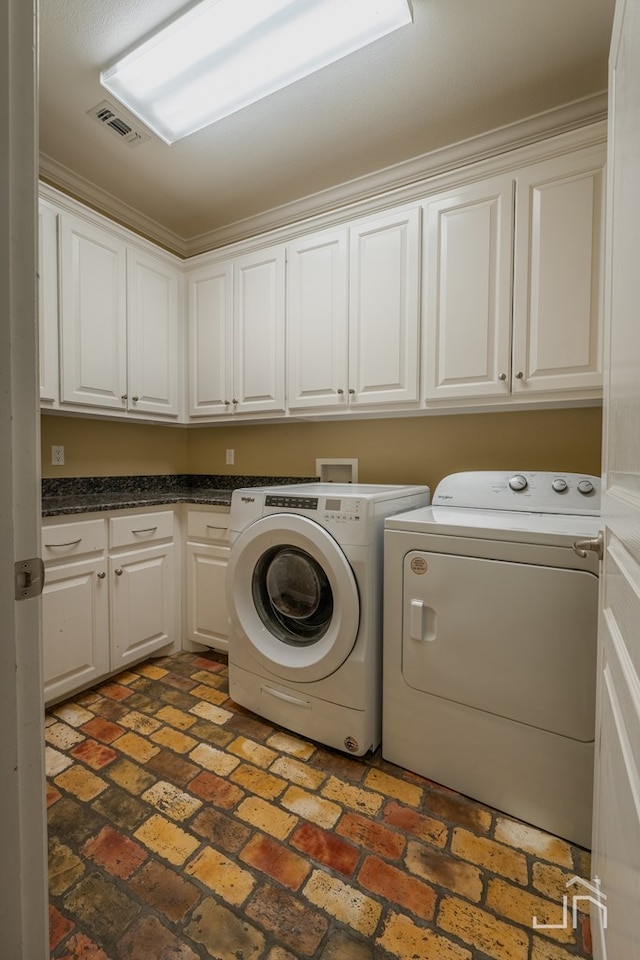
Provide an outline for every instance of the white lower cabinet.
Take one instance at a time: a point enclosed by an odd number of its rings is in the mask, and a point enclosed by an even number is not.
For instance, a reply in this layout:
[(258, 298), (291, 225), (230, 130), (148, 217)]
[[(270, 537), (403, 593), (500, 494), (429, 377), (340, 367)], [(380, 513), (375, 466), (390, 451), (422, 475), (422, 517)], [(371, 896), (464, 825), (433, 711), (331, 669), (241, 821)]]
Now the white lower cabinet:
[(180, 609), (174, 538), (175, 517), (173, 510), (47, 524), (43, 526), (43, 558), (45, 562), (45, 584), (43, 592), (43, 649), (45, 700), (51, 702), (98, 681), (132, 663), (169, 648), (179, 640)]
[(228, 648), (229, 622), (226, 598), (226, 575), (230, 550), (229, 537), (229, 508), (220, 507), (200, 510), (188, 508), (187, 515), (186, 574), (186, 640), (225, 652)]
[(107, 545), (106, 524), (103, 519), (45, 525), (43, 529), (42, 550), (45, 563), (45, 580), (42, 602), (43, 671), (45, 699), (51, 701), (89, 685), (108, 673), (110, 667), (109, 644), (109, 613), (107, 571)]
[(177, 639), (179, 624), (177, 617), (174, 530), (174, 511), (163, 511), (154, 513), (125, 517), (115, 517), (110, 520), (110, 552), (109, 565), (111, 632), (111, 667), (116, 670), (155, 653)]

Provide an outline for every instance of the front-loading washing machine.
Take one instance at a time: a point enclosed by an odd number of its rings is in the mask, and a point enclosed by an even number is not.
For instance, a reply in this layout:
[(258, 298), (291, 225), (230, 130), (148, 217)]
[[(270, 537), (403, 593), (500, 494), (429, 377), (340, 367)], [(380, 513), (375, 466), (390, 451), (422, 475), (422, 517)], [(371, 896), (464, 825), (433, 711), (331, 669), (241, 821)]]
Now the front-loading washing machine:
[(233, 492), (230, 517), (231, 548), (227, 576), (227, 595), (231, 627), (229, 646), (229, 688), (232, 699), (260, 716), (317, 741), (359, 756), (379, 745), (381, 734), (381, 680), (383, 537), (385, 516), (429, 504), (429, 489), (425, 486), (316, 483), (262, 488), (239, 489)]
[(570, 841), (590, 847), (595, 710), (596, 644), (599, 560), (596, 552), (600, 525), (600, 481), (597, 477), (572, 474), (483, 471), (450, 475), (438, 484), (430, 507), (388, 518), (385, 524), (385, 580), (383, 722), (382, 753), (386, 759)]

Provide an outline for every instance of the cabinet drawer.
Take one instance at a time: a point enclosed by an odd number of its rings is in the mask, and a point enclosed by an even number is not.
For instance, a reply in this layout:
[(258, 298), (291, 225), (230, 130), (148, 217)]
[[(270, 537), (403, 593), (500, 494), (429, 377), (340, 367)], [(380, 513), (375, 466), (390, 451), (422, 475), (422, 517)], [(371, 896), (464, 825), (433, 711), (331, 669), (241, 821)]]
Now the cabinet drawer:
[(117, 548), (157, 540), (172, 538), (174, 534), (174, 513), (173, 510), (129, 516), (110, 518), (110, 544), (112, 548)]
[(105, 520), (97, 519), (46, 525), (42, 527), (42, 553), (44, 562), (54, 561), (96, 552), (105, 552), (107, 543)]
[(230, 508), (220, 506), (219, 510), (201, 511), (188, 510), (187, 519), (187, 535), (189, 539), (209, 540), (229, 542)]

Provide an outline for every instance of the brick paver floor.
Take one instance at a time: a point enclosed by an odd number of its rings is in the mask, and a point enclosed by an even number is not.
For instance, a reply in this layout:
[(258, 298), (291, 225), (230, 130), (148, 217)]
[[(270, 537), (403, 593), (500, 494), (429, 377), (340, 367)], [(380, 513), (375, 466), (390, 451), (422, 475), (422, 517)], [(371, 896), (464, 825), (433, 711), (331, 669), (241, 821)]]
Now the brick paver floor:
[(580, 912), (577, 927), (542, 929), (538, 925), (562, 923), (562, 898), (572, 877), (590, 878), (589, 853), (384, 761), (379, 752), (361, 759), (350, 757), (276, 727), (236, 705), (228, 698), (226, 658), (215, 653), (183, 653), (143, 663), (99, 686), (51, 708), (46, 717), (50, 867), (50, 943), (52, 960), (499, 960), (572, 960), (591, 957), (588, 915)]

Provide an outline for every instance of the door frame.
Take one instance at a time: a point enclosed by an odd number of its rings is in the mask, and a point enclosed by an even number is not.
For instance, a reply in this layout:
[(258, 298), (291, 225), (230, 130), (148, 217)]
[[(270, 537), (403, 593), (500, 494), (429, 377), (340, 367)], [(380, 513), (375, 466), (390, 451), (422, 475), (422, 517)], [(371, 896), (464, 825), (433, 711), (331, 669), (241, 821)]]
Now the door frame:
[(37, 354), (37, 18), (35, 0), (0, 0), (0, 185), (0, 335), (0, 452), (3, 468), (0, 472), (0, 723), (0, 807), (3, 817), (3, 848), (0, 860), (0, 935), (3, 956), (24, 960), (48, 956), (46, 846), (43, 716), (39, 599), (15, 600), (14, 563), (40, 554), (40, 451)]

